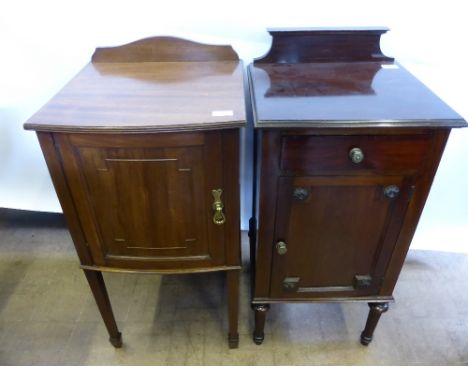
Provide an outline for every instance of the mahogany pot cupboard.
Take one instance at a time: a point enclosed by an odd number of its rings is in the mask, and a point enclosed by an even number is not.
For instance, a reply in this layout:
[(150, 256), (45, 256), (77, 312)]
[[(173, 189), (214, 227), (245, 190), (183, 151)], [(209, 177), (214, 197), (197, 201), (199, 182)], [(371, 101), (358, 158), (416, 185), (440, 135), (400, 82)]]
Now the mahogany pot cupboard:
[(466, 126), (466, 122), (398, 63), (381, 52), (379, 44), (384, 28), (368, 29), (320, 29), (270, 30), (272, 43), (270, 51), (248, 67), (248, 71), (255, 132), (254, 205), (250, 227), (252, 279), (252, 306), (255, 312), (254, 340), (258, 345), (263, 341), (266, 314), (271, 303), (308, 302), (368, 301), (370, 312), (360, 341), (363, 345), (369, 344), (380, 316), (386, 311), (432, 182), (451, 128)]
[(239, 174), (239, 129), (245, 125), (245, 106), (243, 80), (243, 64), (230, 46), (212, 46), (170, 37), (158, 37), (141, 40), (121, 47), (96, 49), (90, 63), (25, 124), (25, 128), (36, 131), (84, 272), (110, 336), (110, 341), (116, 348), (122, 345), (121, 334), (118, 330), (101, 271), (170, 274), (222, 271), (226, 273), (229, 329), (228, 339), (230, 347), (238, 347), (238, 306), (240, 263)]
[[(369, 302), (370, 311), (360, 343), (369, 345), (381, 314), (386, 311), (451, 129), (466, 126), (466, 122), (395, 61), (381, 52), (379, 43), (383, 28), (269, 30), (273, 40), (270, 51), (247, 68), (254, 127), (254, 164), (253, 210), (249, 225), (252, 301), (255, 314), (254, 342), (263, 343), (266, 314), (271, 303), (359, 301)], [(74, 79), (25, 124), (25, 128), (36, 131), (83, 269), (114, 346), (122, 344), (101, 271), (169, 274), (221, 271), (227, 274), (228, 346), (238, 347), (237, 327), (240, 265), (239, 170), (239, 129), (245, 125), (243, 66), (230, 46), (205, 45), (169, 37), (154, 37), (119, 47), (96, 49), (91, 62)]]

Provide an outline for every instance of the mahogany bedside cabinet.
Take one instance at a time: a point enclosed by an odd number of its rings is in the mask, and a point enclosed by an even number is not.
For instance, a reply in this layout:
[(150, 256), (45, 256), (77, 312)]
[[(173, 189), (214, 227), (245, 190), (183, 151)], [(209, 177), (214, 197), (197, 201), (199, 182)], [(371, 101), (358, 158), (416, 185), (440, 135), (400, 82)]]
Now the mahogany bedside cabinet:
[(114, 346), (119, 348), (122, 344), (101, 271), (170, 274), (223, 271), (227, 273), (228, 337), (229, 347), (238, 347), (238, 311), (240, 260), (239, 156), (239, 129), (245, 125), (245, 104), (243, 86), (243, 64), (230, 46), (206, 45), (171, 37), (155, 37), (112, 48), (97, 48), (89, 64), (23, 126), (36, 131), (81, 264)]
[(427, 197), (451, 128), (467, 126), (466, 122), (392, 58), (384, 56), (380, 49), (380, 35), (388, 30), (381, 29), (332, 29), (270, 30), (272, 45), (269, 52), (249, 66), (248, 71), (255, 130), (254, 208), (249, 230), (253, 276), (252, 306), (255, 312), (254, 342), (260, 345), (264, 339), (264, 323), (270, 303), (364, 301), (369, 303), (370, 311), (361, 339), (363, 345), (369, 344), (381, 314), (386, 311)]

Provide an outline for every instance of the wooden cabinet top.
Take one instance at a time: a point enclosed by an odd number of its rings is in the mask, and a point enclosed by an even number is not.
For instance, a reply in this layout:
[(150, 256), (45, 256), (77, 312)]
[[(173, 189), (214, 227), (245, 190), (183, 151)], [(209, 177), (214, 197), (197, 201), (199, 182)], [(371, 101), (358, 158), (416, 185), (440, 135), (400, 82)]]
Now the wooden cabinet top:
[(46, 131), (117, 131), (121, 132), (150, 131), (171, 131), (242, 127), (245, 123), (245, 106), (243, 86), (243, 64), (230, 46), (219, 46), (200, 44), (185, 40), (169, 37), (156, 37), (113, 48), (98, 48), (94, 54), (91, 62), (87, 65), (55, 96), (41, 109), (24, 124), (26, 129)]
[(249, 67), (249, 79), (252, 96), (255, 127), (444, 127), (459, 127), (466, 126), (467, 122), (392, 58), (384, 56), (380, 49), (380, 35), (388, 30), (384, 28), (364, 29), (324, 29), (270, 30), (273, 39), (270, 51), (263, 57), (256, 60)]

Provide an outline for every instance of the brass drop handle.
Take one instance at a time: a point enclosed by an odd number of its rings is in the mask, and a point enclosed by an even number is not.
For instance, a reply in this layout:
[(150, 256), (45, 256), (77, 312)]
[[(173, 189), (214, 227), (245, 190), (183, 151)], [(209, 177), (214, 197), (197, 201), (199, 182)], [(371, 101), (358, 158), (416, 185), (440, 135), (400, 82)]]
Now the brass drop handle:
[(364, 155), (363, 151), (359, 148), (357, 147), (353, 147), (349, 152), (349, 157), (353, 163), (357, 164), (362, 162), (364, 159)]
[(212, 190), (212, 194), (214, 199), (213, 205), (212, 203), (212, 208), (214, 212), (213, 219), (213, 223), (217, 225), (221, 225), (225, 223), (226, 222), (226, 218), (223, 212), (224, 205), (223, 204), (221, 200), (222, 190), (223, 189), (215, 189), (217, 190)]
[(285, 242), (283, 241), (278, 241), (275, 246), (276, 250), (278, 255), (285, 255), (287, 252), (287, 246)]

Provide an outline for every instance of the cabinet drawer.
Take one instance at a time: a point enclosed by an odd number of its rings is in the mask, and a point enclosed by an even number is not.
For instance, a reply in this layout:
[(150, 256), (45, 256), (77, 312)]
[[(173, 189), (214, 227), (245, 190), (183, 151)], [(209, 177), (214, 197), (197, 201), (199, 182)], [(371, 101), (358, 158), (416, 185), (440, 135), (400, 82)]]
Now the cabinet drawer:
[[(428, 152), (431, 142), (432, 134), (405, 135), (360, 135), (344, 136), (302, 135), (282, 137), (280, 165), (281, 170), (286, 173), (322, 174), (326, 173), (361, 172), (365, 171), (389, 173), (415, 173), (421, 167)], [(351, 152), (354, 148), (355, 157), (353, 162)]]

